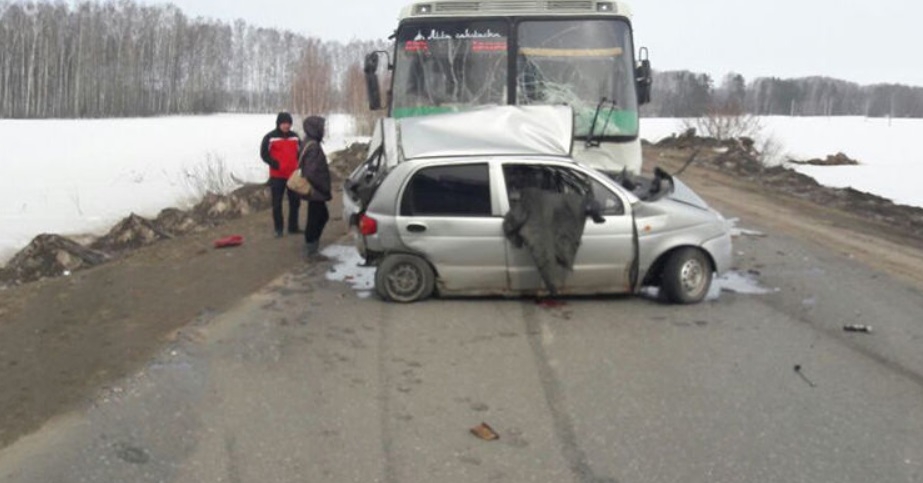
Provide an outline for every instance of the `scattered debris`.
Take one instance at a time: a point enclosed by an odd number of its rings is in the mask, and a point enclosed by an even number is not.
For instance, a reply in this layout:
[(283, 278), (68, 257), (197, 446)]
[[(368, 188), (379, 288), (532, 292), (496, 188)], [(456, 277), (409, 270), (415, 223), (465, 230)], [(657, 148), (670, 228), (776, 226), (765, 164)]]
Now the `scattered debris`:
[(802, 366), (800, 365), (795, 365), (794, 370), (810, 387), (815, 388), (817, 387), (815, 383), (808, 378), (807, 377), (802, 371)]
[(242, 245), (244, 241), (243, 237), (239, 235), (231, 235), (233, 236), (228, 236), (215, 241), (213, 246), (217, 249), (223, 248), (234, 247)]
[(868, 334), (872, 333), (872, 327), (870, 326), (859, 324), (851, 324), (843, 326), (843, 331), (849, 332), (864, 333)]
[(480, 439), (487, 441), (492, 441), (496, 440), (500, 438), (499, 434), (495, 431), (486, 423), (481, 423), (481, 424), (471, 429), (470, 432)]

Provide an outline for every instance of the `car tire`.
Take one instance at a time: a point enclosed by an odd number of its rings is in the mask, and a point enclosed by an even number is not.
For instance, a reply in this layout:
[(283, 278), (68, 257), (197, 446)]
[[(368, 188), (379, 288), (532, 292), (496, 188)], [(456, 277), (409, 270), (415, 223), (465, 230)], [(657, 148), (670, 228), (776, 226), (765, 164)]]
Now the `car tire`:
[(376, 290), (380, 297), (385, 300), (403, 303), (409, 303), (424, 300), (433, 294), (435, 283), (435, 274), (430, 265), (424, 260), (416, 256), (403, 254), (387, 255), (380, 263), (376, 272), (375, 281)]
[(661, 295), (669, 302), (679, 304), (693, 304), (702, 301), (708, 293), (712, 281), (713, 269), (707, 256), (701, 249), (686, 247), (677, 250), (671, 254), (664, 267), (661, 285)]

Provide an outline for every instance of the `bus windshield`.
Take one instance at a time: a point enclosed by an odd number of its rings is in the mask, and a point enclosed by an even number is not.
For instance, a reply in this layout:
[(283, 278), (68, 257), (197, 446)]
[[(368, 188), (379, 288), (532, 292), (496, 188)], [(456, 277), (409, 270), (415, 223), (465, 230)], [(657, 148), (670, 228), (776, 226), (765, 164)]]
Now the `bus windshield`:
[(608, 102), (600, 108), (594, 132), (598, 136), (636, 136), (638, 132), (637, 97), (635, 89), (631, 34), (630, 28), (626, 22), (615, 20), (543, 20), (521, 22), (518, 27), (517, 78), (517, 104), (566, 104), (572, 106), (576, 115), (575, 136), (588, 136), (601, 101), (604, 97)]
[(473, 107), (492, 104), (507, 104), (508, 54), (508, 41), (509, 23), (501, 20), (490, 21), (465, 20), (432, 22), (422, 25), (411, 24), (402, 26), (397, 37), (397, 55), (394, 75), (392, 116), (396, 118), (462, 110)]
[[(391, 115), (396, 118), (457, 111), (493, 104), (568, 104), (575, 112), (575, 137), (636, 137), (638, 132), (638, 107), (634, 79), (632, 34), (628, 22), (616, 19), (468, 19), (430, 20), (404, 23), (398, 30), (392, 96)], [(508, 72), (511, 64), (517, 72)]]

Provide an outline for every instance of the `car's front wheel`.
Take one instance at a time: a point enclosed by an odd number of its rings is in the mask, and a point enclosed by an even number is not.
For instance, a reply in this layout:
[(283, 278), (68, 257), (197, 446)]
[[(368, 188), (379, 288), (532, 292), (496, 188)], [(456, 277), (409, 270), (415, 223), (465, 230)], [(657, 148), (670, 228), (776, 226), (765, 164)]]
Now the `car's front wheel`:
[(684, 247), (673, 252), (665, 265), (662, 276), (661, 291), (663, 296), (672, 303), (685, 304), (697, 303), (704, 299), (708, 292), (712, 281), (713, 270), (709, 259), (702, 250), (690, 247)]
[(435, 275), (430, 265), (424, 260), (419, 257), (403, 254), (387, 255), (380, 263), (376, 272), (375, 282), (377, 294), (386, 300), (403, 303), (408, 303), (426, 299), (433, 293), (435, 282)]

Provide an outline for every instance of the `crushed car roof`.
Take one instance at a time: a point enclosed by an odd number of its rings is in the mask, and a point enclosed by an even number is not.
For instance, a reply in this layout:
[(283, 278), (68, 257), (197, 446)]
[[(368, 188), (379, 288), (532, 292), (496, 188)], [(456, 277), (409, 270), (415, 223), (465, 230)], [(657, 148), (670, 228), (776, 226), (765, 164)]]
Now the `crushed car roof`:
[(572, 109), (567, 106), (494, 106), (455, 113), (401, 119), (397, 121), (401, 157), (405, 160), (425, 158), (488, 155), (540, 155), (569, 156), (571, 152), (574, 119)]

